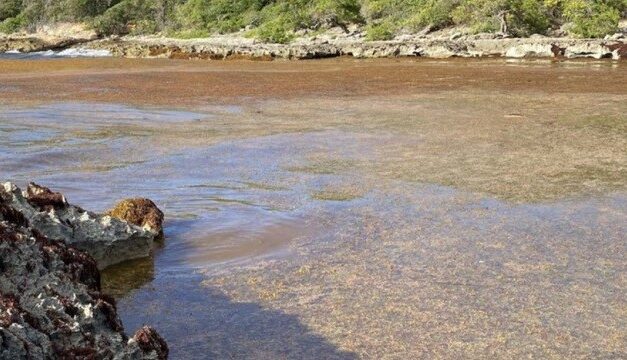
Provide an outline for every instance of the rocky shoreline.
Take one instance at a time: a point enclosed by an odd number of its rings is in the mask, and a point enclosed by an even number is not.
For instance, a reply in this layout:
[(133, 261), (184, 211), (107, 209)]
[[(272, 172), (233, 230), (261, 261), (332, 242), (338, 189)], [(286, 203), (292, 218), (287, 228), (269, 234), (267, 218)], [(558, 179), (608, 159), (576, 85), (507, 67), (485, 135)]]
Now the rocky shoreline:
[[(24, 192), (11, 183), (3, 183), (0, 191), (0, 359), (31, 359), (48, 358), (71, 359), (167, 359), (168, 345), (152, 327), (144, 326), (129, 339), (117, 314), (115, 299), (101, 292), (99, 270), (111, 264), (146, 255), (150, 252), (154, 240), (159, 236), (160, 228), (141, 227), (109, 215), (98, 215), (69, 204), (61, 194), (31, 183)], [(147, 223), (153, 224), (163, 216), (155, 207), (146, 212)]]
[(465, 58), (488, 57), (523, 58), (560, 58), (573, 59), (577, 58), (610, 59), (616, 60), (627, 57), (627, 44), (621, 40), (593, 40), (554, 38), (496, 38), (462, 37), (450, 39), (413, 39), (369, 42), (358, 40), (336, 40), (304, 41), (287, 44), (277, 44), (259, 43), (249, 39), (234, 39), (223, 38), (196, 40), (184, 40), (160, 38), (127, 38), (98, 40), (88, 44), (88, 48), (108, 50), (113, 56), (139, 58), (208, 59), (214, 60), (231, 59), (255, 59), (259, 60), (286, 59), (313, 59), (349, 56), (356, 58), (421, 57), (430, 58), (440, 58), (461, 57)]
[(624, 34), (620, 33), (601, 39), (579, 39), (564, 37), (545, 37), (538, 34), (528, 38), (514, 38), (504, 37), (498, 34), (476, 34), (450, 33), (426, 35), (412, 35), (400, 36), (390, 41), (366, 41), (361, 33), (330, 32), (321, 35), (300, 37), (288, 44), (276, 44), (260, 42), (237, 34), (222, 35), (201, 39), (177, 39), (158, 36), (132, 36), (97, 39), (90, 37), (75, 38), (26, 36), (10, 36), (0, 37), (0, 53), (10, 51), (29, 52), (73, 48), (84, 50), (103, 50), (116, 57), (143, 58), (201, 59), (213, 60), (234, 59), (269, 60), (276, 59), (314, 59), (347, 56), (358, 58), (418, 57), (431, 58), (445, 58), (456, 57), (469, 58), (486, 57), (575, 59), (582, 58), (619, 60), (627, 57), (627, 45)]

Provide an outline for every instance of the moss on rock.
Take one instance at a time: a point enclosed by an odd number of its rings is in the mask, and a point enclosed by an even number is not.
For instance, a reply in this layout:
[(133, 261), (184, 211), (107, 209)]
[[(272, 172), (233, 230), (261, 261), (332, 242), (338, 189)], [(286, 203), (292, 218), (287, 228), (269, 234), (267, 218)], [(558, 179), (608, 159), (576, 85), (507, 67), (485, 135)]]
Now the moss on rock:
[(123, 220), (151, 231), (163, 236), (163, 229), (162, 227), (164, 216), (163, 212), (158, 208), (154, 202), (149, 199), (143, 198), (132, 198), (120, 201), (115, 207), (107, 212), (106, 215)]

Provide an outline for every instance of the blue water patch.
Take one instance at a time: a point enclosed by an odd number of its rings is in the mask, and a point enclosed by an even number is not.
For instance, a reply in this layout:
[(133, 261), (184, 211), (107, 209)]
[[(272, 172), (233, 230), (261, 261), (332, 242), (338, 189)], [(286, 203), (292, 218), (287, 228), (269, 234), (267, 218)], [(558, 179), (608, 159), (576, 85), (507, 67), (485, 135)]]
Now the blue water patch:
[(167, 110), (152, 108), (138, 108), (125, 105), (98, 103), (79, 103), (65, 102), (45, 105), (29, 108), (13, 108), (3, 109), (0, 115), (1, 122), (19, 119), (21, 124), (25, 121), (40, 124), (44, 123), (48, 124), (67, 125), (74, 127), (78, 124), (84, 125), (89, 124), (100, 126), (108, 124), (119, 124), (123, 123), (136, 124), (140, 123), (151, 124), (158, 122), (167, 122), (165, 123), (191, 121), (209, 118), (213, 115), (187, 111)]

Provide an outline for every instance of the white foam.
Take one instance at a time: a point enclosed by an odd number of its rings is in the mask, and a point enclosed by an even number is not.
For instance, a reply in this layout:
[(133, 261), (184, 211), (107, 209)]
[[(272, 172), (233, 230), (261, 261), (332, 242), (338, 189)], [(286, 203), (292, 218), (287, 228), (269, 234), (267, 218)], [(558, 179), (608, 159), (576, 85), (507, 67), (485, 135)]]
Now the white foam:
[(29, 55), (47, 57), (51, 57), (55, 55), (55, 52), (51, 50), (46, 50), (48, 51), (42, 51), (38, 52), (28, 53)]
[(108, 50), (86, 49), (84, 48), (69, 48), (71, 49), (66, 49), (57, 53), (56, 56), (65, 57), (110, 57), (112, 53)]
[(24, 53), (17, 50), (11, 50), (4, 52), (0, 52), (0, 57), (7, 54), (9, 58), (27, 59), (32, 58), (40, 58), (63, 57), (73, 58), (84, 57), (108, 57), (113, 56), (109, 50), (103, 50), (80, 48), (71, 48), (60, 51), (46, 50), (48, 51), (28, 52)]

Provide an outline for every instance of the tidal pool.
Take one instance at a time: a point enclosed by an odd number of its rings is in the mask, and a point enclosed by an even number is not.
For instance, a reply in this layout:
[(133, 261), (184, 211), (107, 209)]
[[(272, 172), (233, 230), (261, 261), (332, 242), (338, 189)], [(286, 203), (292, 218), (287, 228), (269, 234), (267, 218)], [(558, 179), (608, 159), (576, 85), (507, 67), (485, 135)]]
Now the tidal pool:
[[(9, 88), (0, 104), (0, 170), (3, 179), (21, 183), (31, 180), (64, 192), (71, 202), (101, 212), (121, 198), (140, 195), (152, 198), (166, 212), (165, 242), (156, 245), (153, 257), (115, 266), (104, 272), (104, 287), (118, 298), (118, 308), (128, 333), (145, 324), (154, 325), (170, 344), (172, 358), (348, 359), (357, 358), (467, 358), (490, 357), (625, 358), (627, 210), (627, 111), (626, 76), (623, 63), (509, 63), (502, 61), (400, 61), (265, 63), (138, 62), (100, 60), (47, 60), (48, 73), (22, 73), (29, 63), (6, 62), (0, 77)], [(35, 87), (47, 77), (57, 80), (56, 94), (47, 86)], [(127, 77), (144, 80), (141, 95)], [(167, 83), (171, 93), (168, 99), (158, 81)], [(297, 90), (285, 82), (286, 76), (301, 86)], [(213, 83), (220, 83), (225, 91), (213, 93)]]

